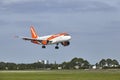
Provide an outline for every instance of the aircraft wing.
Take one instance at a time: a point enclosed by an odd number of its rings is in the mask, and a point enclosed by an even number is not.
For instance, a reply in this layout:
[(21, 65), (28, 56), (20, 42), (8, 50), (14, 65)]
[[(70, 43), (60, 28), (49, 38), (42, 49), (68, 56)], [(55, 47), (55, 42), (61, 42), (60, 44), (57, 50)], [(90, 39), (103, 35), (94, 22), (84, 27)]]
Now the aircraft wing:
[(26, 37), (21, 38), (24, 40), (31, 40), (29, 41), (33, 40), (37, 40), (37, 39)]
[(24, 37), (21, 39), (31, 41), (37, 41), (41, 42), (42, 40), (35, 38)]
[[(23, 40), (34, 41), (32, 42), (36, 41), (40, 42), (40, 43), (41, 44), (45, 44), (52, 43), (52, 41), (47, 40), (43, 40), (35, 38), (24, 37), (22, 38)], [(36, 44), (40, 44), (38, 43)], [(35, 42), (35, 43), (36, 43), (36, 42)]]
[(42, 40), (35, 38), (26, 37), (20, 36), (15, 36), (15, 38), (20, 38), (24, 40), (33, 41), (37, 41), (41, 42)]

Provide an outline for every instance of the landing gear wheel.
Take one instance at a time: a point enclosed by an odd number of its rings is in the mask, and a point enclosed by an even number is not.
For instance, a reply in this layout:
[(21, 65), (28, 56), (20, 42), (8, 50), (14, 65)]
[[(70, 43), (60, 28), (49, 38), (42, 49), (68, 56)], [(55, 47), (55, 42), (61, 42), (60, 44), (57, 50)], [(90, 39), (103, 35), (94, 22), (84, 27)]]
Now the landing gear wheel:
[(45, 44), (44, 46), (43, 44), (42, 48), (46, 48)]
[(59, 49), (58, 45), (57, 47), (56, 45), (55, 49)]

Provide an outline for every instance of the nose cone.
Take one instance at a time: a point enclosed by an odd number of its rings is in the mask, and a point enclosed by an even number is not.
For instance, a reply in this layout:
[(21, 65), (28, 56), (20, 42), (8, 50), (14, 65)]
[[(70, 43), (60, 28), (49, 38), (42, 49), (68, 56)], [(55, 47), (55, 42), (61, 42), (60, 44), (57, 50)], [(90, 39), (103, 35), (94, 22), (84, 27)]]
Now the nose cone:
[(71, 36), (67, 36), (67, 39), (70, 40), (71, 38)]

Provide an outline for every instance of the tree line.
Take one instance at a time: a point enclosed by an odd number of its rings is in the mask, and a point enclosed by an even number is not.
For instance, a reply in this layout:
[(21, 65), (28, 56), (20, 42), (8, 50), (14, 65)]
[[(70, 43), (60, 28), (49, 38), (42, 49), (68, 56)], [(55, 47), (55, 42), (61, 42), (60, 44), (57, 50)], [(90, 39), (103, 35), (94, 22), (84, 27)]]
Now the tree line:
[(94, 65), (90, 64), (87, 60), (85, 60), (82, 58), (75, 58), (77, 57), (74, 58), (71, 60), (67, 62), (64, 62), (60, 64), (55, 63), (57, 62), (53, 63), (49, 63), (51, 64), (42, 62), (39, 61), (34, 63), (24, 64), (23, 63), (19, 64), (7, 62), (8, 63), (2, 62), (0, 62), (0, 70), (36, 70), (51, 69), (49, 70), (54, 69), (93, 69), (91, 68), (98, 69), (120, 69), (120, 66), (118, 61), (114, 59), (113, 60), (111, 59), (103, 59), (99, 61), (99, 62)]

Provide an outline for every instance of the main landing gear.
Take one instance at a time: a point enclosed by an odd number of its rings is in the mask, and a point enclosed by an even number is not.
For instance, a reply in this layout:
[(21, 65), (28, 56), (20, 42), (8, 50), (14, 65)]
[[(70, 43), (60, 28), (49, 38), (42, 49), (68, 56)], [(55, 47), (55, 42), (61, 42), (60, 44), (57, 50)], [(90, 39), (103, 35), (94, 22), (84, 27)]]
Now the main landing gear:
[[(58, 42), (55, 47), (55, 49), (59, 49)], [(42, 45), (42, 48), (45, 49), (47, 47), (44, 45)]]
[(46, 48), (45, 44), (44, 46), (43, 44), (42, 48)]
[(55, 47), (55, 49), (59, 49), (58, 44), (58, 42)]
[(59, 47), (57, 46), (55, 46), (55, 49), (59, 49)]

